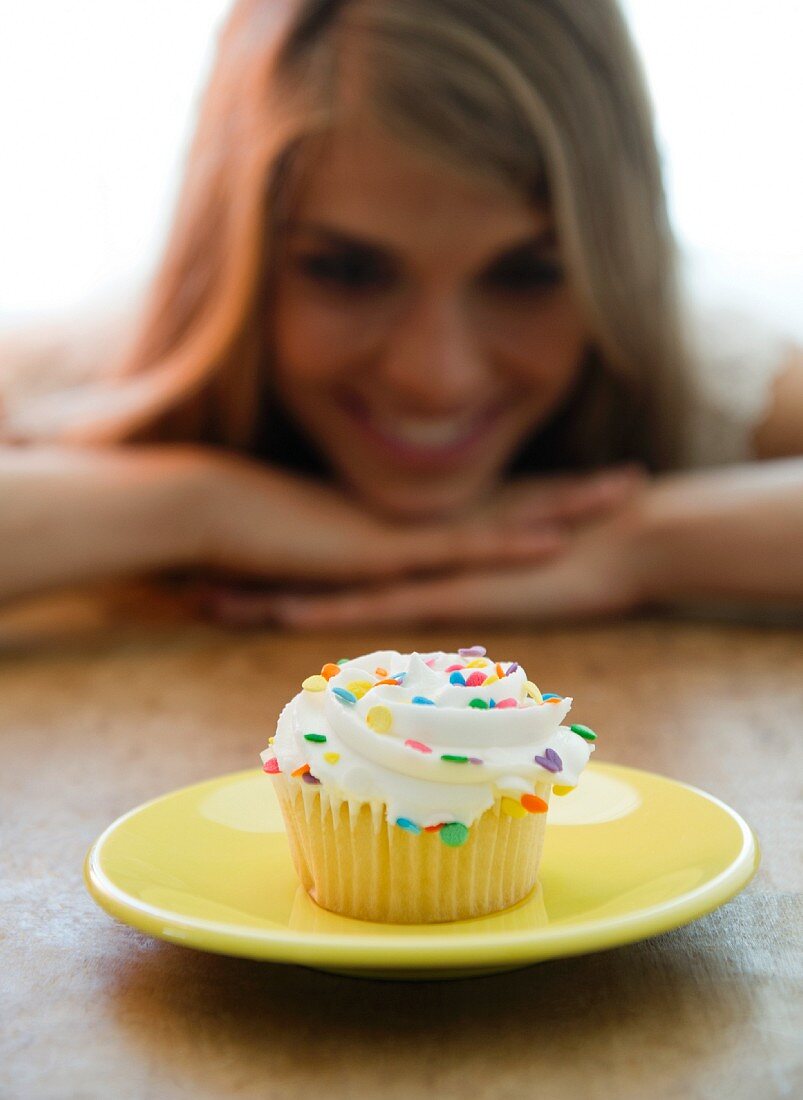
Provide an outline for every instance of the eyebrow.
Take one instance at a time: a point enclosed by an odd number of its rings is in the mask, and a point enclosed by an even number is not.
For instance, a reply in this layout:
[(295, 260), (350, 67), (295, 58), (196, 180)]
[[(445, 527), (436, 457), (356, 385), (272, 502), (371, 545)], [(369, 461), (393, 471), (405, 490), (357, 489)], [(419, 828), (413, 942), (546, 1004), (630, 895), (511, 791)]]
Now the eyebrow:
[[(289, 234), (303, 233), (323, 238), (327, 243), (340, 247), (347, 247), (377, 254), (398, 254), (394, 248), (379, 240), (354, 234), (323, 223), (307, 222), (286, 222), (281, 228)], [(496, 251), (497, 258), (520, 252), (545, 250), (556, 246), (556, 239), (554, 229), (550, 227), (532, 235), (513, 240)]]

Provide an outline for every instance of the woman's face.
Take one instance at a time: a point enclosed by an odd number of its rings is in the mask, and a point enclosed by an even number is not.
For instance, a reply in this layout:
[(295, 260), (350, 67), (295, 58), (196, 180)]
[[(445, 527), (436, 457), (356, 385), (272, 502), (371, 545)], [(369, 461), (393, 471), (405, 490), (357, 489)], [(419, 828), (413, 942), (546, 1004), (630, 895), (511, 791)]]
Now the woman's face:
[(520, 444), (553, 412), (575, 380), (587, 337), (580, 311), (565, 281), (549, 213), (535, 211), (505, 188), (469, 178), (387, 135), (372, 123), (362, 121), (331, 140), (300, 193), (279, 250), (273, 334), (279, 395), (288, 412), (364, 504), (394, 519), (433, 518), (457, 512), (487, 494)]

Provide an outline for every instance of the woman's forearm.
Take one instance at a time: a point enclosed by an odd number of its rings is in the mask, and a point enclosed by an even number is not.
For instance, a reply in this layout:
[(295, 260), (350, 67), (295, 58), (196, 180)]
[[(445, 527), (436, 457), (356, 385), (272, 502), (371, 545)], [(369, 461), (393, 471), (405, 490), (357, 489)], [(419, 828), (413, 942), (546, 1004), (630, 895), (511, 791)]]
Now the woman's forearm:
[(134, 448), (103, 449), (0, 447), (0, 602), (62, 585), (179, 565), (196, 559), (198, 534), (192, 515), (198, 493), (198, 461), (194, 452), (177, 448)]
[(638, 545), (644, 571), (644, 600), (661, 603), (696, 599), (770, 601), (803, 604), (803, 459), (790, 459), (668, 477), (655, 484), (645, 497), (641, 511)]

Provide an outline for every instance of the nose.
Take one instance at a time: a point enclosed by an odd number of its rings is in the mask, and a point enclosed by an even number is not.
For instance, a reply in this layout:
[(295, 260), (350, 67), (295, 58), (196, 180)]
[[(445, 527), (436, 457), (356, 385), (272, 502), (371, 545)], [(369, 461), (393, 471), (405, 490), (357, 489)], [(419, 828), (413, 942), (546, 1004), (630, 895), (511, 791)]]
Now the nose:
[(479, 336), (472, 324), (469, 312), (457, 296), (442, 294), (421, 294), (403, 310), (389, 330), (380, 356), (379, 371), (384, 385), (403, 402), (407, 411), (427, 415), (442, 415), (461, 410), (476, 401), (476, 389), (487, 382), (488, 373)]

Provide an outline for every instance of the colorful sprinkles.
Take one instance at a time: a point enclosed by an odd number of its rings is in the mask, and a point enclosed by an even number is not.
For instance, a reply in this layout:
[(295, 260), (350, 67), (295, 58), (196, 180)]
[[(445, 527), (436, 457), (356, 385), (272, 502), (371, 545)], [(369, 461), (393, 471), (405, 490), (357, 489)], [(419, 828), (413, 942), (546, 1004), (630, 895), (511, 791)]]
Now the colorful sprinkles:
[(450, 847), (459, 847), (465, 844), (468, 839), (469, 831), (468, 827), (464, 824), (459, 822), (450, 822), (443, 825), (440, 831), (440, 838), (443, 843)]
[(570, 725), (570, 730), (587, 741), (592, 742), (597, 739), (597, 734), (587, 726), (578, 724)]
[[(490, 661), (484, 646), (474, 645), (457, 649), (460, 660), (441, 670), (452, 686), (484, 689), (486, 695), (476, 694), (464, 701), (468, 708), (479, 711), (537, 707), (564, 702), (564, 697), (556, 693), (542, 693), (533, 681), (526, 680), (520, 690), (520, 700), (509, 695), (495, 700), (488, 689), (503, 682), (521, 667), (515, 662), (505, 665)], [(319, 674), (310, 675), (302, 681), (303, 692), (323, 693), (328, 687), (342, 705), (355, 708), (363, 698), (368, 705), (371, 691), (380, 686), (402, 688), (408, 675), (406, 671), (391, 671), (379, 664), (367, 678), (353, 679), (345, 686), (334, 686), (329, 682), (338, 676), (350, 659), (343, 658), (323, 664)], [(459, 848), (467, 843), (471, 829), (462, 822), (448, 820), (425, 826), (401, 815), (394, 820), (397, 827), (415, 837), (423, 833), (438, 833), (442, 842), (448, 847)], [(531, 814), (545, 814), (548, 810), (548, 801), (535, 793), (510, 793), (502, 796), (499, 802), (500, 812), (506, 816), (519, 819)], [(403, 742), (405, 748), (447, 764), (483, 766), (485, 762), (481, 757), (455, 752), (439, 752), (423, 741), (407, 737)], [(394, 729), (394, 712), (390, 706), (378, 702), (360, 711), (367, 727), (376, 733), (387, 734)], [(562, 772), (564, 766), (561, 756), (550, 746), (532, 758), (534, 763), (552, 775)], [(312, 773), (309, 762), (292, 770), (291, 775), (310, 785), (321, 785), (321, 779)], [(436, 699), (421, 694), (399, 698), (398, 704), (438, 708)], [(587, 742), (595, 742), (598, 736), (590, 727), (574, 723), (568, 729)], [(263, 763), (263, 772), (273, 775), (281, 773), (278, 759), (273, 755)], [(313, 744), (327, 745), (327, 735), (315, 732), (303, 733), (303, 740)], [(554, 783), (550, 788), (556, 796), (566, 796), (575, 789), (575, 785)], [(327, 764), (334, 765), (342, 759), (339, 752), (326, 750), (321, 757)], [(423, 658), (425, 665), (434, 670), (439, 660), (437, 654)], [(455, 706), (451, 697), (445, 705)]]
[(553, 773), (560, 772), (563, 768), (563, 763), (561, 758), (553, 748), (547, 747), (542, 755), (534, 755), (534, 762), (543, 768)]
[(520, 797), (521, 804), (528, 813), (546, 813), (548, 809), (548, 803), (540, 797), (534, 794), (525, 793)]
[(392, 713), (388, 707), (383, 705), (377, 705), (370, 708), (366, 716), (366, 722), (368, 726), (376, 732), (385, 733), (391, 730), (393, 723)]
[(327, 684), (327, 679), (322, 675), (318, 674), (307, 677), (302, 683), (302, 688), (307, 691), (312, 692), (316, 692), (325, 691)]

